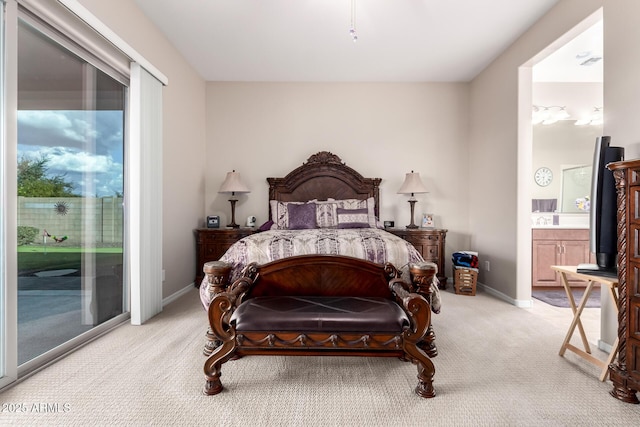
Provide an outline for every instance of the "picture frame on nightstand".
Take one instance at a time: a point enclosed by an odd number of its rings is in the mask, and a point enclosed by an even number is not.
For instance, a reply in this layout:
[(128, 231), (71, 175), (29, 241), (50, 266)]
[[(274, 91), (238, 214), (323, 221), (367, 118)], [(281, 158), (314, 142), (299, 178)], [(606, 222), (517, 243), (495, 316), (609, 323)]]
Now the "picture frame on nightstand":
[(435, 225), (434, 214), (430, 213), (423, 213), (423, 215), (421, 227), (431, 229), (435, 228)]

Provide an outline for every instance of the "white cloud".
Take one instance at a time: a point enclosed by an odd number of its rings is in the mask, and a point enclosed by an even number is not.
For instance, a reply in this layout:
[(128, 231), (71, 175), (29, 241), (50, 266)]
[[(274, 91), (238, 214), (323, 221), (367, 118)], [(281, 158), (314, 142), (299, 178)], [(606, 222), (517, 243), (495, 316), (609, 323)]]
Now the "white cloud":
[(77, 119), (71, 119), (68, 111), (48, 110), (20, 110), (18, 113), (18, 124), (21, 125), (57, 133), (73, 140), (82, 142), (86, 139), (79, 130), (86, 129), (87, 124)]
[(90, 173), (106, 173), (112, 170), (114, 166), (113, 159), (107, 156), (94, 154), (60, 147), (53, 149), (44, 148), (40, 152), (50, 158), (49, 164), (50, 169), (73, 172)]
[(73, 183), (75, 192), (87, 196), (109, 196), (123, 192), (123, 115), (121, 111), (67, 111), (59, 110), (45, 111), (19, 110), (18, 115), (18, 146), (19, 156), (24, 155), (34, 159), (44, 157), (48, 159), (48, 171), (50, 175), (64, 175), (68, 181)]

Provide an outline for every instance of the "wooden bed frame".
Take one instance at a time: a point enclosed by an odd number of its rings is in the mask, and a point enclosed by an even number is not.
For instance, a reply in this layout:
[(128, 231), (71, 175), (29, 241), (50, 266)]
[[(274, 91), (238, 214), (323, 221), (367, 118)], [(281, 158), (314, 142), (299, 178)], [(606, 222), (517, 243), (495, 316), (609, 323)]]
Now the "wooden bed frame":
[[(323, 151), (313, 155), (301, 166), (295, 169), (283, 178), (267, 178), (269, 185), (269, 200), (275, 200), (285, 202), (304, 202), (315, 199), (320, 200), (325, 200), (329, 198), (340, 199), (359, 199), (364, 200), (373, 196), (375, 203), (375, 216), (379, 217), (379, 189), (381, 178), (364, 178), (360, 173), (349, 167), (336, 155), (326, 151)], [(272, 213), (269, 209), (269, 218)]]
[[(303, 255), (272, 262), (261, 266), (251, 264), (239, 279), (227, 287), (229, 266), (221, 262), (206, 263), (204, 269), (213, 298), (208, 311), (210, 327), (207, 337), (209, 344), (205, 346), (205, 355), (209, 356), (204, 368), (206, 382), (204, 394), (216, 394), (221, 391), (220, 374), (221, 365), (233, 357), (258, 354), (391, 356), (411, 361), (417, 365), (419, 383), (415, 393), (423, 397), (435, 396), (432, 383), (434, 368), (429, 358), (437, 355), (430, 319), (430, 288), (436, 269), (435, 263), (413, 264), (410, 269), (412, 283), (403, 282), (395, 268), (389, 264), (383, 266), (354, 258), (330, 255)], [(232, 316), (243, 302), (264, 295), (271, 297), (308, 296), (333, 298), (339, 296), (360, 298), (381, 297), (397, 303), (409, 319), (410, 327), (393, 333), (379, 331), (343, 333), (332, 330), (308, 330), (304, 328), (285, 330), (236, 331)], [(282, 178), (267, 178), (269, 185), (269, 199), (285, 202), (305, 202), (310, 200), (345, 199), (375, 199), (375, 217), (379, 217), (379, 192), (380, 178), (366, 178), (343, 162), (338, 156), (323, 150), (309, 157), (305, 163)]]

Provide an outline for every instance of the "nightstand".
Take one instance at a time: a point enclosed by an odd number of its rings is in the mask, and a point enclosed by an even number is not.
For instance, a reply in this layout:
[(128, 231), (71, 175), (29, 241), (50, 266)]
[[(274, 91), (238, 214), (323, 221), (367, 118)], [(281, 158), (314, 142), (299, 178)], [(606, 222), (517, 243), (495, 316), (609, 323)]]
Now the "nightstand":
[(215, 261), (222, 257), (229, 247), (237, 241), (255, 232), (256, 228), (200, 228), (195, 230), (196, 238), (196, 272), (194, 286), (199, 288), (204, 276), (203, 267), (206, 262)]
[(445, 276), (444, 261), (446, 235), (447, 229), (434, 229), (420, 228), (416, 229), (398, 228), (386, 228), (385, 230), (406, 240), (412, 244), (422, 255), (424, 260), (436, 263), (438, 267), (438, 271), (437, 276), (440, 282), (439, 289), (446, 289), (447, 281), (447, 277)]

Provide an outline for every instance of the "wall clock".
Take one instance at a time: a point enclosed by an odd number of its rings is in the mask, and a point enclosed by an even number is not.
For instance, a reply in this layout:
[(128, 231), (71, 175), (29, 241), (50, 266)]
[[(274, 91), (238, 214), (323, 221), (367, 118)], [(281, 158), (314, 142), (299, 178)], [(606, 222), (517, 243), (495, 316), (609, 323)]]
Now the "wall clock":
[(540, 186), (548, 186), (552, 181), (553, 177), (553, 173), (549, 168), (545, 167), (541, 167), (535, 171), (534, 177), (536, 184)]

